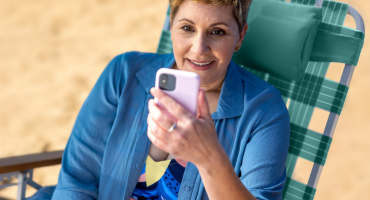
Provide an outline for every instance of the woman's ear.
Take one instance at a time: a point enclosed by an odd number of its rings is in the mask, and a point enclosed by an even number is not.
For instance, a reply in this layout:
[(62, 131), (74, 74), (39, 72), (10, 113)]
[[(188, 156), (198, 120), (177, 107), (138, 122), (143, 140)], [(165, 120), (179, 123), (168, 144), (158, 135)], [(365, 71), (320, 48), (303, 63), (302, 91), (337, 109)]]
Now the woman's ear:
[(243, 40), (244, 38), (244, 37), (248, 29), (248, 24), (246, 24), (242, 32), (243, 36)]
[(248, 24), (246, 24), (243, 29), (240, 33), (239, 35), (239, 39), (237, 43), (236, 47), (241, 47), (242, 44), (244, 40), (244, 38), (248, 28)]

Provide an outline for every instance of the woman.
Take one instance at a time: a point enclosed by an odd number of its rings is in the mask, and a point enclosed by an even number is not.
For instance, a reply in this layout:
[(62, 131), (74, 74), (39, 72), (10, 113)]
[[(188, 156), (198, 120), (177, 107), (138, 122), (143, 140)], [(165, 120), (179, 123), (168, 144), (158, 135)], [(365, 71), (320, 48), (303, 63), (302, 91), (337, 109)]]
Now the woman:
[[(170, 0), (171, 10), (171, 33), (174, 54), (161, 55), (133, 52), (122, 54), (111, 61), (100, 77), (81, 109), (64, 153), (60, 175), (53, 199), (221, 199), (281, 199), (281, 193), (286, 180), (285, 165), (289, 140), (289, 117), (284, 103), (278, 90), (235, 64), (231, 60), (233, 52), (238, 50), (242, 44), (247, 27), (246, 20), (250, 1), (243, 0)], [(153, 89), (156, 71), (163, 67), (195, 72), (201, 77), (201, 88), (198, 98), (198, 116), (194, 117), (172, 99), (159, 90)], [(163, 186), (164, 191), (160, 191), (157, 186), (166, 179), (167, 169), (162, 170), (162, 177), (155, 177), (147, 171), (152, 169), (144, 166), (158, 162), (177, 163), (185, 168), (174, 173), (179, 188), (169, 191), (170, 186)], [(154, 96), (162, 102), (169, 112), (177, 118), (177, 122), (172, 121), (153, 101)], [(151, 184), (157, 184), (156, 188), (150, 188)], [(142, 186), (143, 181), (147, 181), (146, 186)]]

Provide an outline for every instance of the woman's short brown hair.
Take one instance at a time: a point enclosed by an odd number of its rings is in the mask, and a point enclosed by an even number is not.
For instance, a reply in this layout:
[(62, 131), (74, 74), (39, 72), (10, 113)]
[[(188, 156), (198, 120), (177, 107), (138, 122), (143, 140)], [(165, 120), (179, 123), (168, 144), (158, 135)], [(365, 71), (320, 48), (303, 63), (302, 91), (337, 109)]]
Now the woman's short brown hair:
[[(232, 6), (233, 8), (233, 14), (237, 22), (239, 29), (240, 33), (242, 31), (247, 22), (246, 22), (250, 4), (252, 0), (190, 0), (193, 2), (197, 2), (209, 4), (220, 5)], [(185, 1), (186, 0), (169, 0), (171, 11), (170, 15), (171, 25), (172, 27), (173, 20), (178, 10), (181, 3)]]

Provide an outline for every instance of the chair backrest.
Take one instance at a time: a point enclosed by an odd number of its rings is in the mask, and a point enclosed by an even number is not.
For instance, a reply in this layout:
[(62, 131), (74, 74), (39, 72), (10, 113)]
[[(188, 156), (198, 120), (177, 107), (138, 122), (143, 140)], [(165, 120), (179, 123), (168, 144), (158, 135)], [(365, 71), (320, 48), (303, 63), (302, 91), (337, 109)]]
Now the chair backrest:
[[(336, 125), (344, 104), (353, 72), (355, 67), (348, 64), (345, 65), (342, 75), (341, 80), (338, 82), (325, 78), (330, 62), (309, 62), (307, 69), (303, 78), (298, 82), (278, 77), (244, 66), (242, 67), (258, 76), (271, 84), (280, 90), (283, 98), (287, 105), (290, 116), (291, 126), (291, 134), (289, 151), (286, 164), (287, 172), (287, 181), (283, 193), (283, 199), (290, 200), (296, 200), (301, 199), (310, 200), (314, 198), (317, 184), (327, 157)], [(357, 28), (364, 32), (364, 26), (361, 16), (351, 7), (347, 4), (326, 0), (291, 0), (291, 3), (303, 4), (311, 6), (321, 6), (323, 13), (323, 22), (329, 24), (342, 26), (346, 17), (348, 12), (355, 17)], [(313, 166), (307, 183), (303, 183), (292, 178), (298, 158), (302, 158), (313, 163)], [(308, 128), (315, 109), (320, 109), (329, 113), (325, 128), (322, 133), (311, 130)], [(169, 9), (158, 47), (157, 54), (172, 53), (172, 43), (170, 38), (169, 25)], [(339, 34), (345, 33), (355, 35), (360, 39), (364, 40), (364, 34), (346, 29), (342, 30), (336, 26)], [(331, 27), (325, 26), (321, 26), (320, 31), (326, 31)]]

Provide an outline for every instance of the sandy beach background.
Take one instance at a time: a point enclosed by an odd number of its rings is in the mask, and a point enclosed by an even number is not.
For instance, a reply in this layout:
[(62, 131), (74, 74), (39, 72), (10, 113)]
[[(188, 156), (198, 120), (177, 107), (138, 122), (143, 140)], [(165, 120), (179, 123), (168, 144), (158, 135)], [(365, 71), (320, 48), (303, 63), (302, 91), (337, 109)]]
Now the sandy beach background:
[[(98, 77), (106, 65), (115, 55), (129, 51), (155, 52), (163, 25), (168, 4), (167, 0), (78, 0), (0, 0), (0, 158), (19, 155), (64, 149), (78, 111)], [(367, 36), (361, 59), (355, 71), (346, 102), (337, 126), (330, 152), (317, 188), (316, 199), (334, 200), (341, 199), (367, 199), (370, 194), (370, 132), (368, 127), (370, 120), (370, 66), (370, 42)], [(59, 165), (35, 169), (34, 180), (43, 186), (56, 184), (60, 167)], [(367, 25), (370, 25), (370, 2), (365, 0), (340, 0), (351, 5), (361, 13)], [(0, 199), (15, 199), (16, 187), (0, 190)], [(338, 81), (343, 67), (339, 65), (329, 68), (328, 77)], [(304, 171), (312, 164), (300, 160), (298, 168)], [(307, 181), (308, 174), (294, 174), (297, 179)], [(349, 17), (346, 26), (355, 27), (354, 20)], [(27, 196), (31, 195), (36, 191), (28, 187)], [(323, 126), (318, 122), (312, 126), (318, 129)]]

